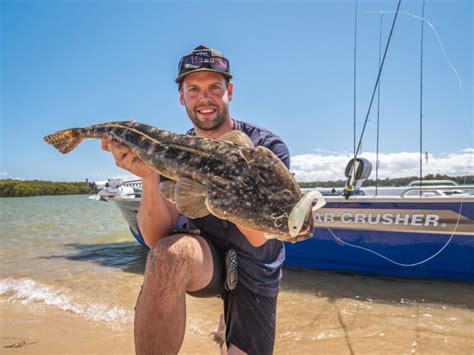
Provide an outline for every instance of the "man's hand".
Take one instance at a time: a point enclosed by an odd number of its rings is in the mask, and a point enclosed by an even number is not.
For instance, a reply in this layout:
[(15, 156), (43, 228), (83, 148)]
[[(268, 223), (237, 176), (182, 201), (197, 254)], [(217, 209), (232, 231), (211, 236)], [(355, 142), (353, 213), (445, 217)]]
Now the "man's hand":
[(126, 170), (133, 174), (142, 178), (146, 178), (157, 174), (147, 165), (135, 154), (126, 146), (116, 141), (110, 136), (103, 136), (101, 144), (103, 149), (107, 151), (111, 152), (114, 157), (117, 166)]
[(266, 243), (267, 239), (264, 232), (262, 232), (250, 229), (240, 225), (236, 225), (237, 227), (240, 231), (246, 238), (250, 244), (254, 247), (259, 247)]

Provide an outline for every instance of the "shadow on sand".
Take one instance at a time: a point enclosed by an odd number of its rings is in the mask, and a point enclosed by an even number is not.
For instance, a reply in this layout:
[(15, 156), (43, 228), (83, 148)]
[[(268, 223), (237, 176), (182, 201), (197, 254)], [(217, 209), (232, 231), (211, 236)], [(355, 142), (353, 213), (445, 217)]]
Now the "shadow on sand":
[(95, 263), (104, 266), (117, 268), (123, 271), (138, 274), (143, 274), (145, 269), (147, 250), (142, 246), (135, 242), (124, 242), (120, 243), (94, 244), (66, 244), (65, 246), (69, 248), (74, 248), (77, 252), (73, 254), (55, 255), (48, 258), (62, 258), (75, 261), (79, 261)]
[[(307, 293), (330, 299), (348, 298), (362, 300), (369, 300), (379, 303), (440, 303), (474, 310), (474, 284), (470, 283), (390, 278), (377, 277), (316, 270), (304, 270), (285, 268), (282, 283), (282, 292)], [(75, 254), (56, 255), (49, 258), (64, 258), (69, 260), (96, 263), (103, 266), (117, 268), (129, 273), (144, 274), (147, 250), (135, 242), (125, 242), (123, 243), (95, 244), (69, 244), (65, 245), (76, 250)]]
[(282, 291), (300, 293), (305, 292), (330, 299), (348, 298), (362, 300), (368, 300), (378, 303), (403, 303), (407, 304), (414, 303), (430, 303), (450, 305), (460, 308), (474, 309), (474, 283), (468, 283), (428, 280), (404, 279), (398, 278), (369, 276), (318, 270), (306, 270), (285, 268), (282, 283)]

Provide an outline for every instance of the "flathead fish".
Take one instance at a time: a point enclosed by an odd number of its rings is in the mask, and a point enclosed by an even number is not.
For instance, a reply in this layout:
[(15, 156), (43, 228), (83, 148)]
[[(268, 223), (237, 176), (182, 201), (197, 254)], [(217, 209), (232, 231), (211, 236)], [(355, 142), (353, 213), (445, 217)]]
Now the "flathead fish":
[(303, 195), (294, 177), (276, 155), (265, 147), (260, 146), (254, 147), (250, 139), (245, 133), (234, 130), (214, 139), (174, 133), (133, 121), (102, 123), (85, 128), (77, 128), (62, 130), (45, 137), (44, 140), (65, 154), (71, 151), (85, 138), (101, 138), (105, 135), (110, 135), (117, 141), (129, 147), (135, 154), (155, 171), (171, 180), (162, 182), (161, 191), (164, 196), (175, 203), (179, 212), (190, 218), (199, 218), (210, 214), (254, 230), (265, 232), (267, 237), (287, 241), (297, 241), (309, 238), (313, 234), (312, 199), (318, 199), (317, 208), (324, 204), (323, 196)]

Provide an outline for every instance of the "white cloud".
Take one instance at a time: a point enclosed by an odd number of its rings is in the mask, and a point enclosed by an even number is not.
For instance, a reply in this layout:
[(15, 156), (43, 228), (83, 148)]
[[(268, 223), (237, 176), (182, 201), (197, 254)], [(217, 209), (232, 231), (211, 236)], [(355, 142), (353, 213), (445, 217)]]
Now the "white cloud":
[(9, 174), (6, 172), (0, 172), (0, 176), (3, 176), (1, 177), (6, 176)]
[[(292, 169), (298, 181), (320, 181), (341, 180), (345, 180), (344, 171), (345, 167), (352, 157), (350, 153), (324, 153), (308, 154), (293, 156), (291, 160)], [(474, 175), (474, 148), (467, 148), (454, 153), (429, 154), (427, 163), (423, 156), (423, 175), (432, 174), (443, 174), (453, 176)], [(402, 177), (415, 176), (419, 175), (419, 152), (401, 152), (399, 153), (379, 153), (379, 179)], [(375, 167), (376, 153), (368, 152), (360, 155), (372, 162), (372, 171), (370, 178), (375, 179)]]

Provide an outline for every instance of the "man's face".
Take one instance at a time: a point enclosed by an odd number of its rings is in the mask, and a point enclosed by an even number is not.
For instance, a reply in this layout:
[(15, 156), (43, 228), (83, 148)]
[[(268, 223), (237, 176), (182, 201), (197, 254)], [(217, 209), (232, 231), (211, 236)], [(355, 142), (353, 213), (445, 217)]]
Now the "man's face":
[(233, 86), (231, 82), (226, 88), (226, 81), (223, 75), (214, 72), (202, 71), (189, 74), (184, 79), (180, 92), (180, 103), (186, 107), (188, 115), (196, 127), (206, 131), (214, 130), (220, 127), (230, 115), (229, 112), (229, 104), (232, 99), (232, 94)]

